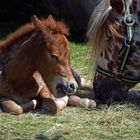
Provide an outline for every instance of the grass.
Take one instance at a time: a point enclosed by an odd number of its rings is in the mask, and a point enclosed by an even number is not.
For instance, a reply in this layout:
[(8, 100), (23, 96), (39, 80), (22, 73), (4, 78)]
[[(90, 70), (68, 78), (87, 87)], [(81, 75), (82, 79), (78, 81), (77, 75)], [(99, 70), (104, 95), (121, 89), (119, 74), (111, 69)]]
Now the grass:
[[(0, 113), (0, 139), (4, 139), (9, 140), (13, 139), (16, 140), (95, 140), (140, 140), (140, 110), (139, 106), (137, 106), (130, 104), (114, 104), (110, 106), (101, 106), (100, 108), (94, 109), (78, 108), (72, 107), (68, 107), (61, 111), (56, 115), (52, 116), (48, 115), (45, 111), (35, 111), (28, 113), (23, 114), (19, 116), (16, 116), (4, 113)], [(70, 47), (71, 49), (71, 59), (72, 67), (84, 77), (89, 78), (90, 76), (88, 68), (89, 62), (89, 53), (85, 44), (77, 44), (71, 43)]]
[(89, 64), (90, 60), (89, 62), (90, 58), (90, 53), (88, 48), (86, 44), (82, 43), (84, 44), (76, 44), (72, 43), (70, 47), (71, 51), (71, 64), (73, 69), (74, 69), (84, 77), (89, 78), (87, 79), (91, 78), (90, 75), (89, 68), (90, 62)]

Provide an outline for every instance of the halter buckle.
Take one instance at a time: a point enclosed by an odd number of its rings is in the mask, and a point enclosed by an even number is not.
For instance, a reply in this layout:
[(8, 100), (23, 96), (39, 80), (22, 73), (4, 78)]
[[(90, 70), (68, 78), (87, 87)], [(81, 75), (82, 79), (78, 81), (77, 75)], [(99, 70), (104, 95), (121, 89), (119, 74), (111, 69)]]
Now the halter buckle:
[(134, 26), (135, 22), (134, 16), (132, 14), (129, 14), (125, 15), (124, 19), (124, 23), (129, 27), (130, 27)]

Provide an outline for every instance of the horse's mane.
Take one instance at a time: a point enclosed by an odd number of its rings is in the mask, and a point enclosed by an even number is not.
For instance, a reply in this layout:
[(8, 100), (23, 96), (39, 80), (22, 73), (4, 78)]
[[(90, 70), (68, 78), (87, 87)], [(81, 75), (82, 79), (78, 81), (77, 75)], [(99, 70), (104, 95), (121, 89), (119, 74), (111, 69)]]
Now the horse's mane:
[(102, 0), (98, 6), (96, 8), (91, 16), (89, 24), (89, 28), (87, 34), (88, 39), (91, 46), (91, 58), (93, 63), (93, 60), (96, 64), (97, 63), (99, 59), (98, 59), (101, 54), (102, 50), (104, 50), (106, 46), (106, 42), (107, 34), (110, 32), (112, 36), (114, 42), (116, 38), (122, 38), (122, 36), (120, 35), (118, 26), (116, 22), (115, 21), (114, 12), (111, 6), (110, 5), (110, 0)]
[[(0, 41), (0, 49), (1, 49), (5, 48), (5, 50), (7, 46), (11, 46), (9, 45), (11, 44), (25, 36), (31, 33), (35, 30), (35, 27), (33, 23), (29, 23), (27, 24), (26, 24), (22, 26), (13, 33), (12, 33), (6, 37), (6, 39)], [(48, 29), (56, 33), (68, 35), (69, 34), (69, 30), (66, 25), (62, 22), (61, 21), (57, 21), (54, 19), (53, 18), (53, 22), (48, 19), (42, 19), (41, 21), (46, 29), (45, 28), (46, 32)]]

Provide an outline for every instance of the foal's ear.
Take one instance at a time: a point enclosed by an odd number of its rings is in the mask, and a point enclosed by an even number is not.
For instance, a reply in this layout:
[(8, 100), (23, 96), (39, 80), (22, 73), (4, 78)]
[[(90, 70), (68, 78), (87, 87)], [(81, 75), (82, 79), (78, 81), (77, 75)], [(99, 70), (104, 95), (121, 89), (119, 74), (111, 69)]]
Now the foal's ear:
[(52, 15), (49, 15), (48, 18), (49, 20), (53, 20), (53, 19)]
[(110, 4), (114, 10), (115, 9), (117, 12), (118, 13), (120, 14), (123, 13), (125, 4), (124, 5), (124, 0), (110, 0)]
[(53, 17), (52, 15), (49, 15), (47, 19), (49, 25), (54, 26), (56, 25), (56, 21)]
[(43, 25), (41, 21), (38, 19), (36, 15), (33, 15), (31, 18), (32, 22), (36, 28), (37, 27), (38, 29), (42, 28)]
[[(32, 22), (37, 30), (42, 32), (42, 34), (46, 37), (46, 35), (49, 39), (49, 36), (48, 32), (46, 32), (44, 24), (38, 19), (36, 15), (33, 15), (31, 19), (32, 19)], [(47, 38), (45, 38), (45, 39), (46, 39)]]

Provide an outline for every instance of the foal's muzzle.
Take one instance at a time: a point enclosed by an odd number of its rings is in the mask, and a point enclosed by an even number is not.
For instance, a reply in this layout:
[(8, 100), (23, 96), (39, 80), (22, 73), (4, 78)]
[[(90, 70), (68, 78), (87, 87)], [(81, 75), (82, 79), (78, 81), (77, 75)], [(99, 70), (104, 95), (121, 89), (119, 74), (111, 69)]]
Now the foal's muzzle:
[(68, 95), (74, 94), (77, 90), (78, 86), (79, 85), (75, 82), (67, 82), (63, 84), (58, 84), (56, 87), (57, 90), (59, 94)]

